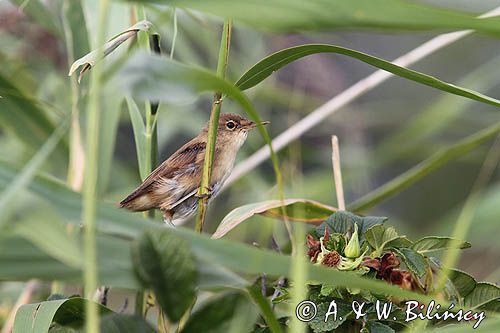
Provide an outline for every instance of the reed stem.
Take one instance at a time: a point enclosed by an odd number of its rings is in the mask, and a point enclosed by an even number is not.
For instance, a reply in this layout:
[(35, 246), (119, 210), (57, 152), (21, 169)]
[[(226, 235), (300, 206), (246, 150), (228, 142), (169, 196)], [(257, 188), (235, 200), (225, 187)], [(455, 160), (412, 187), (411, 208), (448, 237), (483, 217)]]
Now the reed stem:
[[(83, 190), (83, 213), (84, 235), (84, 252), (85, 256), (84, 275), (84, 281), (85, 293), (89, 298), (94, 293), (98, 286), (96, 228), (96, 206), (98, 198), (97, 184), (99, 165), (99, 121), (101, 84), (102, 78), (101, 62), (97, 62), (94, 66), (90, 84), (89, 98), (87, 110), (86, 149), (85, 176)], [(86, 315), (85, 323), (86, 333), (99, 333), (99, 315), (97, 303), (93, 302), (85, 302), (85, 309)], [(99, 18), (97, 30), (97, 48), (98, 52), (102, 52), (102, 46), (104, 42), (106, 22), (109, 4), (109, 0), (101, 0), (99, 7)]]
[[(209, 122), (207, 142), (201, 179), (200, 187), (198, 193), (200, 198), (198, 204), (198, 212), (196, 220), (195, 230), (200, 233), (202, 232), (205, 220), (208, 201), (209, 189), (214, 157), (218, 123), (219, 119), (222, 101), (222, 92), (216, 92), (213, 100)], [(222, 34), (217, 67), (217, 75), (221, 78), (225, 78), (227, 68), (230, 44), (232, 24), (230, 20), (225, 20)]]

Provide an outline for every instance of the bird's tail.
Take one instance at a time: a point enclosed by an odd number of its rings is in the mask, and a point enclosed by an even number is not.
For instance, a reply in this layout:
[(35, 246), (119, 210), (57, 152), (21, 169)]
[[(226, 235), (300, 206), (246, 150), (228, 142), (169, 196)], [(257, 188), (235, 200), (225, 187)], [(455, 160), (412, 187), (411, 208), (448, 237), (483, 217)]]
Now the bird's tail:
[(154, 208), (154, 204), (150, 198), (151, 197), (147, 194), (137, 196), (134, 192), (127, 197), (116, 205), (120, 207), (120, 208), (124, 208), (128, 209), (132, 211), (145, 211)]

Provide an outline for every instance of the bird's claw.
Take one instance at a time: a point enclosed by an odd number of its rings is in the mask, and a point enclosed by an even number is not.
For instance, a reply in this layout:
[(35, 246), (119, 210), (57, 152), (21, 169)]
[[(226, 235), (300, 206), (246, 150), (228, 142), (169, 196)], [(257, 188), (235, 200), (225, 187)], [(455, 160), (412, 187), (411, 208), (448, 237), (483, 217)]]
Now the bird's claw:
[(203, 194), (196, 193), (194, 196), (199, 199), (205, 199), (205, 198), (209, 199), (212, 195), (213, 190), (212, 187), (208, 186), (210, 187), (205, 187), (205, 188), (207, 191), (207, 193), (201, 193)]

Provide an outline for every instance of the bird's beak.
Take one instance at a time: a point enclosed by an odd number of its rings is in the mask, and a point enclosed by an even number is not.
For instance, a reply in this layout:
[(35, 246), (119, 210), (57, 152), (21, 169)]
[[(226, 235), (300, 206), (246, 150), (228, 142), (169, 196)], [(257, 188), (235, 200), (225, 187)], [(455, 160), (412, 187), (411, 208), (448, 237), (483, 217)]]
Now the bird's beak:
[[(258, 126), (256, 122), (251, 121), (250, 122), (246, 127), (248, 129), (252, 129)], [(263, 121), (259, 124), (264, 125), (266, 125), (270, 123), (269, 121)]]

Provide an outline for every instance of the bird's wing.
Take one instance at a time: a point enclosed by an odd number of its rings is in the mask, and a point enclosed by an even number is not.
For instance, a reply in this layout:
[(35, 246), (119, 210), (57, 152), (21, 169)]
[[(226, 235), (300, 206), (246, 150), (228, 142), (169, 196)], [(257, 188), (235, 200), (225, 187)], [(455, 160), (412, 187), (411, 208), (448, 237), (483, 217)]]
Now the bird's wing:
[(178, 174), (184, 169), (188, 170), (192, 173), (200, 172), (201, 164), (199, 159), (203, 160), (206, 144), (205, 142), (201, 142), (195, 138), (184, 145), (159, 166), (146, 178), (142, 184), (120, 203), (121, 207), (125, 205), (129, 202), (143, 195), (152, 191), (157, 183), (164, 179), (171, 179)]

